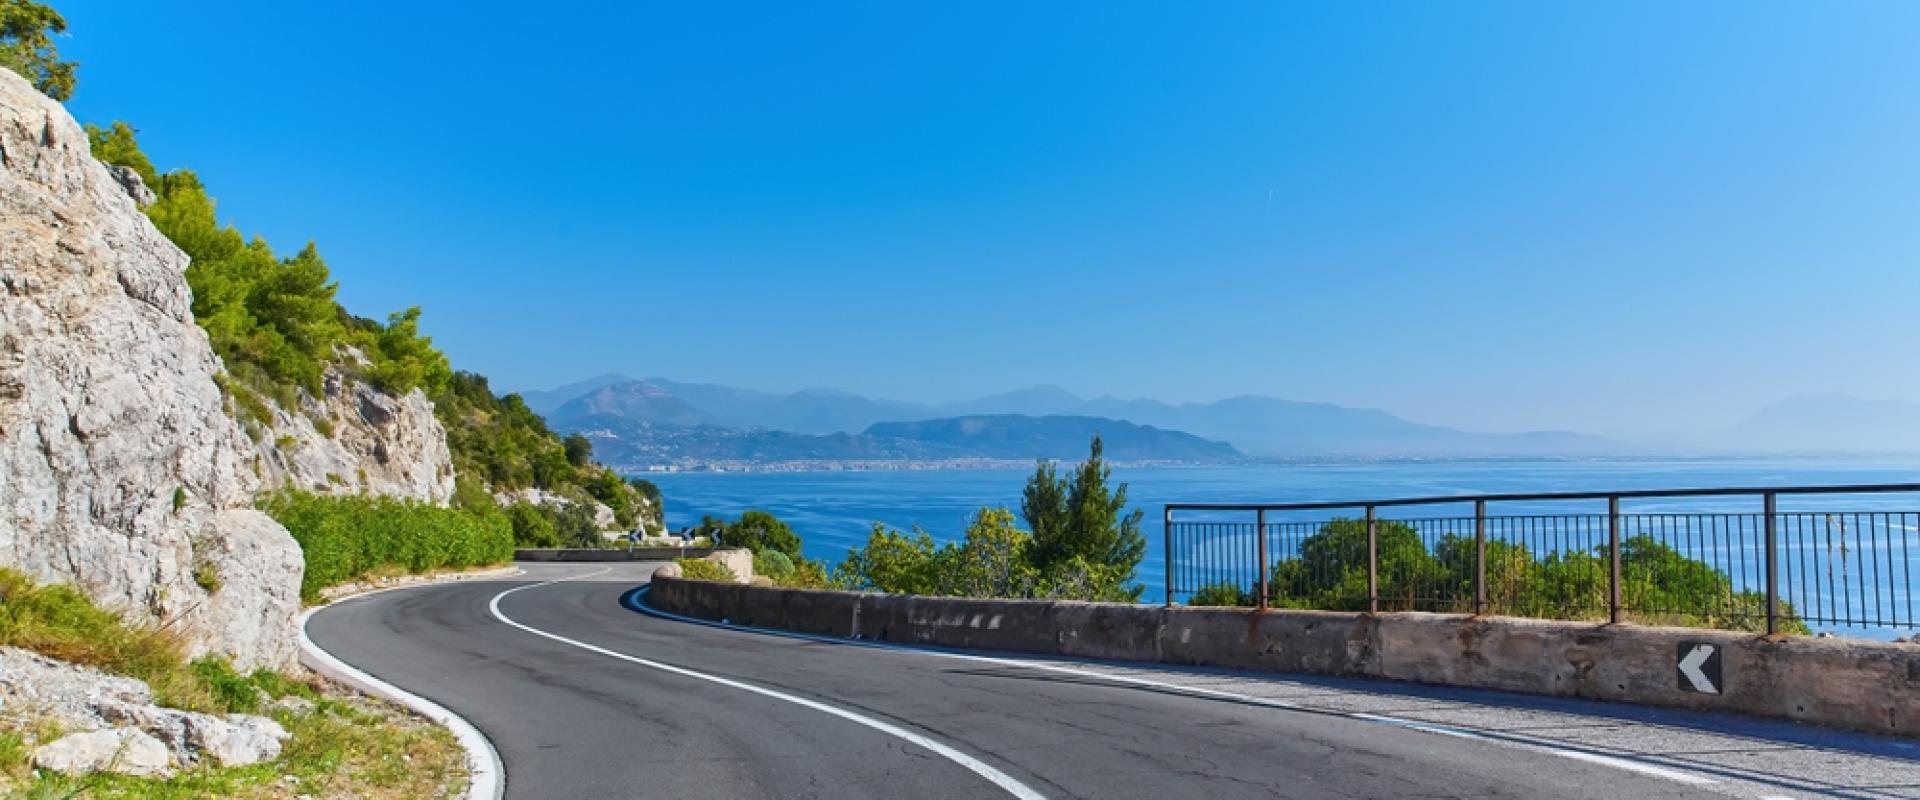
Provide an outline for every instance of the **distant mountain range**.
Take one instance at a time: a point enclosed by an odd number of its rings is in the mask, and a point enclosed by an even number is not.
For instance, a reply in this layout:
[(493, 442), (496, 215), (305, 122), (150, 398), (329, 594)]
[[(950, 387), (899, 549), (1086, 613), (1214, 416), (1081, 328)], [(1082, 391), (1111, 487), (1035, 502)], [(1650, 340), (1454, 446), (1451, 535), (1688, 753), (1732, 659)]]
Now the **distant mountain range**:
[[(1573, 432), (1476, 433), (1409, 421), (1380, 410), (1248, 395), (1206, 403), (1171, 404), (1148, 399), (1082, 398), (1058, 386), (1046, 385), (956, 403), (926, 404), (870, 398), (829, 388), (775, 394), (718, 385), (606, 375), (557, 389), (523, 394), (529, 405), (563, 431), (596, 429), (656, 458), (788, 458), (905, 459), (977, 457), (1014, 458), (1072, 456), (1094, 429), (1101, 429), (1113, 457), (1140, 460), (1211, 461), (1245, 457), (1603, 457), (1692, 453), (1847, 452), (1920, 452), (1920, 404), (1866, 401), (1842, 395), (1795, 397), (1768, 407), (1731, 429), (1679, 443), (1635, 444)], [(1127, 457), (1119, 455), (1114, 437), (1128, 431)], [(1078, 438), (1078, 448), (1060, 449), (1061, 442)]]
[(1808, 453), (1813, 454), (1855, 453), (1920, 453), (1920, 404), (1898, 401), (1872, 401), (1841, 394), (1795, 396), (1764, 407), (1712, 442), (1715, 447), (1739, 451)]
[(1118, 461), (1213, 463), (1241, 460), (1243, 456), (1228, 444), (1115, 420), (1082, 417), (1002, 415), (960, 417), (918, 422), (880, 423), (859, 434), (807, 434), (765, 429), (745, 429), (706, 424), (687, 426), (651, 423), (611, 413), (565, 418), (562, 429), (581, 433), (593, 440), (595, 457), (605, 462), (630, 468), (691, 463), (777, 464), (799, 462), (827, 462), (1021, 460), (1040, 458), (1071, 460), (1085, 458), (1091, 437), (1101, 436), (1107, 458)]

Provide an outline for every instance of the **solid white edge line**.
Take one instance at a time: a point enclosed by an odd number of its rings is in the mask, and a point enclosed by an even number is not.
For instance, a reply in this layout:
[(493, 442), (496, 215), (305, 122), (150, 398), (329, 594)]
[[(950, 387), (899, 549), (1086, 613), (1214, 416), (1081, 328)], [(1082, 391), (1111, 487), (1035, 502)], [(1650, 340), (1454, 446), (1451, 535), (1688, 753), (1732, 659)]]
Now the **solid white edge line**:
[(979, 775), (1019, 800), (1047, 800), (1044, 795), (983, 761), (933, 739), (887, 722), (820, 702), (751, 684), (615, 651), (555, 634), (523, 624), (505, 615), (500, 609), (500, 601), (507, 596), (525, 590), (590, 576), (582, 575), (512, 588), (495, 595), (489, 603), (491, 613), (503, 623), (529, 633), (591, 652), (668, 673), (701, 680), (779, 700), (840, 718), (900, 739), (941, 756)]
[[(655, 608), (640, 601), (641, 595), (651, 593), (649, 585), (626, 594), (626, 605), (639, 613), (689, 623), (746, 632), (837, 644), (861, 646), (951, 659), (1018, 667), (1094, 678), (1116, 683), (1138, 685), (1285, 709), (1303, 709), (1298, 704), (1243, 694), (1028, 660), (957, 653), (938, 649), (763, 628), (689, 617)], [(1523, 735), (1503, 733), (1496, 737), (1464, 728), (1361, 712), (1333, 712), (1352, 719), (1388, 724), (1417, 731), (1506, 745), (1617, 768), (1697, 786), (1716, 784), (1716, 780), (1676, 770), (1641, 763), (1624, 758), (1566, 749), (1548, 740)]]
[[(445, 707), (386, 682), (350, 665), (317, 645), (309, 636), (307, 626), (312, 616), (333, 604), (308, 608), (299, 618), (298, 631), (301, 664), (316, 673), (369, 695), (398, 704), (449, 729), (467, 755), (469, 778), (467, 797), (471, 800), (501, 800), (504, 794), (504, 765), (490, 740), (468, 721)], [(336, 601), (336, 603), (384, 592), (424, 587), (438, 584), (423, 583), (372, 591)]]

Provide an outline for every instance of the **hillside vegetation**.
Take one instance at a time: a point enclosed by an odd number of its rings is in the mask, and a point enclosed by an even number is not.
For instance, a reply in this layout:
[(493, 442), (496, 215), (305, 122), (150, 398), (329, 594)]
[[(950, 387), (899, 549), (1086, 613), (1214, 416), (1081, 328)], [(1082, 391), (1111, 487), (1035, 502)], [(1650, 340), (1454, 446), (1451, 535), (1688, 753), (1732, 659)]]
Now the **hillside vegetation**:
[[(490, 530), (502, 524), (524, 543), (594, 545), (600, 541), (591, 512), (579, 507), (601, 502), (613, 511), (616, 525), (630, 528), (647, 505), (648, 489), (627, 484), (618, 474), (590, 460), (590, 449), (571, 448), (516, 396), (495, 397), (483, 375), (453, 371), (447, 357), (420, 330), (421, 310), (418, 306), (388, 314), (384, 322), (352, 315), (336, 299), (338, 286), (313, 242), (289, 256), (277, 255), (265, 240), (218, 223), (215, 201), (197, 175), (185, 168), (161, 174), (140, 147), (133, 127), (119, 121), (107, 127), (88, 126), (92, 149), (99, 160), (135, 170), (158, 197), (145, 211), (157, 228), (193, 259), (185, 275), (192, 290), (194, 319), (206, 330), (229, 375), (224, 385), (236, 416), (257, 431), (272, 417), (269, 401), (284, 409), (297, 409), (296, 390), (317, 394), (329, 369), (395, 394), (421, 389), (434, 403), (436, 415), (445, 428), (457, 475), (454, 506), (476, 519), (460, 522), (434, 515), (436, 531)], [(367, 531), (403, 531), (422, 514), (402, 503), (363, 503), (341, 498), (307, 497), (269, 504), (270, 513), (297, 508), (310, 512), (293, 521), (304, 524), (314, 517), (362, 519), (354, 527)], [(456, 546), (456, 551), (484, 554), (484, 564), (510, 558), (510, 548)], [(367, 553), (414, 553), (415, 542), (393, 541), (364, 547)], [(531, 489), (550, 502), (508, 501), (515, 513), (504, 515), (495, 496), (519, 496)], [(407, 557), (399, 566), (454, 566), (467, 560)], [(340, 562), (329, 557), (318, 572), (329, 580), (353, 577), (332, 568)], [(305, 547), (321, 540), (296, 529), (296, 537)], [(359, 559), (349, 562), (368, 570), (385, 562)]]
[[(446, 437), (456, 477), (451, 512), (434, 512), (405, 503), (294, 495), (288, 485), (265, 507), (287, 523), (308, 553), (309, 596), (316, 580), (345, 579), (357, 571), (387, 567), (418, 569), (504, 560), (511, 551), (500, 546), (499, 531), (531, 544), (597, 544), (608, 519), (595, 519), (598, 504), (612, 511), (611, 524), (631, 528), (646, 513), (658, 521), (657, 489), (629, 482), (593, 460), (586, 439), (562, 440), (516, 396), (495, 397), (483, 376), (454, 370), (448, 359), (421, 330), (422, 310), (416, 305), (373, 319), (352, 314), (336, 299), (339, 287), (317, 245), (309, 242), (293, 252), (278, 252), (264, 239), (221, 221), (213, 191), (190, 169), (161, 170), (143, 149), (132, 124), (86, 125), (89, 148), (98, 160), (134, 172), (152, 195), (142, 206), (155, 228), (191, 259), (184, 275), (192, 293), (191, 311), (225, 369), (217, 377), (231, 413), (262, 447), (289, 448), (289, 439), (266, 440), (277, 412), (303, 414), (302, 397), (319, 397), (336, 376), (398, 397), (417, 390), (431, 400)], [(55, 44), (67, 25), (57, 10), (30, 0), (0, 1), (0, 65), (19, 73), (52, 98), (65, 101), (75, 89), (75, 65), (61, 60)], [(422, 544), (416, 531), (423, 526), (450, 541)], [(332, 421), (314, 416), (313, 430), (332, 438)], [(355, 530), (352, 546), (341, 544), (337, 530)]]

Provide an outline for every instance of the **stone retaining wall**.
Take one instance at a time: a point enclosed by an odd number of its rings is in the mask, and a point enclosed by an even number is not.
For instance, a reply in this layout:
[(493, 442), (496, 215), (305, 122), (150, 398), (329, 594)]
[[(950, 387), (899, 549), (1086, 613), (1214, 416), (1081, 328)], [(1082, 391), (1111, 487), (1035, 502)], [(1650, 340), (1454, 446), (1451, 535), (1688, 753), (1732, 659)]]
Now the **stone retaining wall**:
[[(662, 610), (694, 617), (833, 636), (1040, 654), (1386, 679), (1756, 715), (1882, 734), (1920, 737), (1920, 646), (1798, 637), (1774, 639), (1736, 632), (1419, 613), (1367, 614), (1067, 602), (944, 598), (771, 588), (658, 577), (648, 601)], [(1678, 662), (1704, 644), (1719, 660), (1718, 693), (1691, 692)]]
[(636, 548), (630, 551), (624, 547), (602, 549), (580, 548), (522, 548), (514, 550), (514, 560), (518, 562), (606, 562), (629, 561), (666, 561), (682, 558), (703, 558), (715, 552), (710, 548)]

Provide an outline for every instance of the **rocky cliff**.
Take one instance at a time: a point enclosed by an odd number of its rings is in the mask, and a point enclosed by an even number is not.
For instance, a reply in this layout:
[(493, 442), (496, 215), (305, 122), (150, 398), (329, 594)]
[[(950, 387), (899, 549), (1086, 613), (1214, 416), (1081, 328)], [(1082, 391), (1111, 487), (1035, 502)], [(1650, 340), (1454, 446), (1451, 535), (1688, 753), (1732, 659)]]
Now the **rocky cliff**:
[(302, 554), (285, 529), (250, 506), (265, 478), (255, 445), (229, 415), (214, 377), (220, 367), (191, 314), (184, 255), (151, 225), (117, 177), (91, 157), (84, 131), (64, 109), (9, 71), (0, 70), (0, 561), (45, 579), (73, 582), (106, 606), (185, 634), (196, 652), (225, 652), (243, 666), (288, 665), (293, 655)]
[[(314, 397), (304, 389), (297, 389), (297, 409), (283, 409), (274, 404), (272, 423), (256, 434), (259, 456), (271, 489), (286, 486), (318, 494), (374, 494), (445, 505), (453, 498), (455, 473), (444, 427), (436, 417), (433, 403), (418, 389), (397, 397), (380, 391), (335, 367), (325, 375), (321, 396)], [(348, 360), (365, 361), (360, 354), (350, 351), (345, 354)]]

